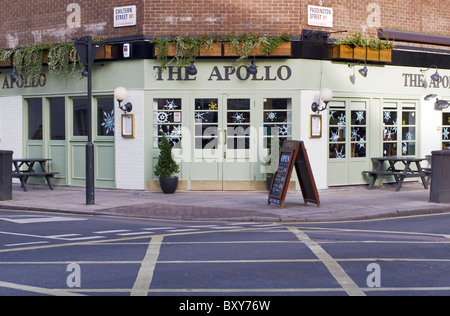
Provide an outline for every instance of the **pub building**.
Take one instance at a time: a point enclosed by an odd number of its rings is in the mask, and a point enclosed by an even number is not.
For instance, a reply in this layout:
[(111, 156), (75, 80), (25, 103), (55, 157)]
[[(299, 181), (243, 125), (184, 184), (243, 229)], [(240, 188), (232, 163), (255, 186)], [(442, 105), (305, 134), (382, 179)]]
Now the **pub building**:
[[(272, 144), (286, 140), (302, 140), (305, 145), (318, 189), (340, 186), (368, 184), (370, 180), (361, 172), (373, 169), (371, 157), (400, 156), (424, 157), (434, 151), (450, 147), (450, 109), (435, 109), (436, 100), (450, 100), (450, 58), (447, 52), (436, 49), (422, 49), (401, 45), (392, 50), (392, 60), (385, 62), (334, 57), (330, 32), (303, 30), (301, 35), (292, 37), (288, 54), (280, 56), (252, 56), (245, 66), (234, 66), (235, 58), (222, 54), (217, 57), (200, 56), (195, 60), (196, 74), (189, 72), (187, 67), (169, 66), (163, 70), (155, 56), (155, 45), (146, 36), (109, 39), (105, 42), (112, 47), (113, 56), (95, 60), (93, 68), (93, 100), (92, 123), (95, 152), (95, 187), (100, 188), (159, 190), (159, 185), (153, 171), (159, 152), (160, 139), (164, 134), (173, 146), (174, 158), (180, 163), (179, 190), (265, 190), (266, 163)], [(44, 71), (38, 82), (27, 82), (19, 77), (15, 82), (11, 79), (12, 67), (3, 67), (0, 74), (0, 149), (14, 151), (14, 157), (50, 157), (49, 170), (59, 173), (52, 182), (56, 185), (85, 186), (85, 146), (87, 139), (87, 114), (86, 79), (58, 79)], [(129, 93), (124, 101), (133, 104), (128, 122), (119, 107), (113, 93), (117, 87), (125, 87)], [(321, 99), (321, 92), (332, 90), (332, 100), (326, 104)], [(416, 40), (431, 43), (434, 37), (421, 34)], [(300, 190), (294, 176), (290, 189)], [(257, 73), (248, 70), (252, 61), (256, 65)], [(312, 111), (315, 102), (322, 111)], [(410, 35), (402, 32), (398, 37)]]

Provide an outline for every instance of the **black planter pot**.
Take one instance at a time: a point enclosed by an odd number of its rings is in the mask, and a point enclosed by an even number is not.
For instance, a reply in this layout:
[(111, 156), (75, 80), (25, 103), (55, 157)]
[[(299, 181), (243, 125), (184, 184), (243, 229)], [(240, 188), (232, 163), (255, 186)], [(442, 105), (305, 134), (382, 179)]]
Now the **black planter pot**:
[(273, 177), (270, 177), (266, 178), (266, 187), (269, 192), (273, 181)]
[(159, 180), (162, 191), (166, 194), (172, 194), (176, 191), (178, 184), (178, 177), (160, 177)]

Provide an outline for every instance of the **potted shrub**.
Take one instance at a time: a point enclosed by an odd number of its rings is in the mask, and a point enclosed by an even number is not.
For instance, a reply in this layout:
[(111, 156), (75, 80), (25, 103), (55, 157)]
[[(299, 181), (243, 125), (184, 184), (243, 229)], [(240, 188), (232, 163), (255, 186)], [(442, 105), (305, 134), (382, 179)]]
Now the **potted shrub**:
[(174, 160), (172, 156), (172, 147), (164, 135), (161, 140), (160, 153), (157, 163), (155, 167), (155, 175), (159, 177), (159, 180), (162, 191), (166, 194), (171, 194), (175, 192), (177, 188), (178, 184), (178, 177), (175, 176), (175, 174), (179, 173), (179, 166)]

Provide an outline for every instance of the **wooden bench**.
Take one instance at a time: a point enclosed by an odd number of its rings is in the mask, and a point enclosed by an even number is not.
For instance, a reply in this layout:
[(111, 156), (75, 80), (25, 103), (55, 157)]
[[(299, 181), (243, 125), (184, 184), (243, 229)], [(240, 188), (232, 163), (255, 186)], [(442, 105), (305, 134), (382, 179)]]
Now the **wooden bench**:
[[(428, 189), (428, 180), (426, 179), (430, 174), (432, 172), (424, 171), (420, 164), (424, 159), (409, 157), (383, 157), (379, 158), (372, 158), (372, 162), (375, 164), (378, 163), (376, 170), (372, 171), (363, 171), (362, 173), (372, 177), (368, 190), (373, 189), (376, 181), (379, 176), (393, 176), (397, 184), (397, 188), (396, 191), (400, 191), (401, 187), (403, 183), (406, 178), (421, 178), (425, 189)], [(396, 169), (395, 163), (401, 162), (405, 165), (403, 170)], [(385, 161), (389, 162), (389, 166), (386, 170), (382, 170), (382, 166)], [(411, 163), (415, 163), (418, 170), (414, 170), (410, 168)]]
[[(23, 158), (21, 159), (13, 159), (12, 161), (14, 168), (12, 172), (12, 177), (20, 179), (21, 187), (26, 193), (27, 191), (26, 186), (27, 182), (30, 177), (37, 177), (44, 178), (46, 181), (50, 190), (54, 190), (51, 181), (51, 179), (60, 172), (48, 172), (45, 165), (47, 161), (51, 161), (51, 159), (41, 158)], [(40, 167), (41, 171), (34, 171), (34, 165), (39, 162)], [(27, 166), (26, 170), (21, 170), (22, 166)]]

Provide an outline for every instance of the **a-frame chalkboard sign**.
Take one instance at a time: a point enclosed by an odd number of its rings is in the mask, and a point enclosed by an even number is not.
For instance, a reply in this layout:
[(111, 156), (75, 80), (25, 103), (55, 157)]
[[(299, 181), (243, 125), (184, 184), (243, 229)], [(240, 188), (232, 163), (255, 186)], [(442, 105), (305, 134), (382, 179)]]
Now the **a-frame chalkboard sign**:
[(283, 208), (291, 177), (295, 165), (297, 175), (301, 188), (305, 204), (308, 202), (315, 203), (320, 208), (320, 203), (319, 196), (309, 160), (303, 141), (286, 141), (281, 150), (278, 168), (274, 176), (269, 193), (268, 204), (274, 203), (279, 205)]

